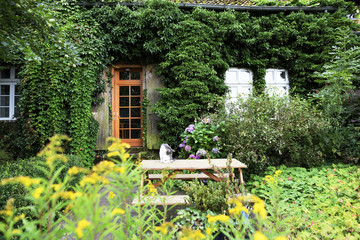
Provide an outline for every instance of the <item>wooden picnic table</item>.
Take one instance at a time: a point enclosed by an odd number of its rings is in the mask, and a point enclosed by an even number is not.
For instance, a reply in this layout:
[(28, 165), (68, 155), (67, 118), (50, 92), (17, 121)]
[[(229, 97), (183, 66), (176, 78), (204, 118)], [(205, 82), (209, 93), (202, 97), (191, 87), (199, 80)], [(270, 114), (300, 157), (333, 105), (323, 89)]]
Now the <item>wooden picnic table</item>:
[[(142, 168), (144, 171), (153, 170), (167, 170), (172, 171), (166, 176), (169, 177), (175, 173), (180, 171), (187, 170), (193, 171), (198, 170), (202, 172), (210, 178), (217, 181), (221, 180), (219, 176), (207, 171), (211, 169), (217, 171), (220, 169), (232, 168), (238, 170), (240, 183), (244, 183), (243, 178), (242, 172), (242, 168), (247, 168), (247, 166), (236, 159), (232, 158), (231, 160), (225, 159), (180, 159), (170, 163), (161, 163), (160, 160), (142, 160)], [(185, 177), (187, 180), (188, 176)]]
[[(234, 178), (232, 171), (229, 173), (222, 173), (220, 169), (227, 169), (231, 168), (237, 170), (239, 173), (239, 179), (240, 183), (244, 183), (242, 171), (243, 168), (247, 168), (247, 166), (236, 159), (232, 158), (231, 160), (227, 159), (180, 159), (170, 163), (161, 163), (160, 160), (142, 160), (142, 170), (145, 172), (142, 176), (141, 188), (146, 180), (149, 179), (149, 180), (158, 179), (157, 183), (153, 183), (154, 187), (158, 187), (159, 186), (170, 178), (181, 179), (185, 180), (198, 179), (212, 179), (216, 181), (220, 181), (226, 177)], [(148, 174), (152, 170), (167, 171), (165, 175), (159, 174)], [(202, 173), (182, 174), (177, 174), (185, 170), (195, 171), (197, 170)], [(179, 203), (183, 203), (185, 197), (188, 197), (185, 195), (176, 197), (181, 200), (172, 201), (170, 202)], [(208, 170), (214, 170), (214, 173), (213, 173)], [(170, 197), (174, 198), (174, 196), (167, 196)], [(137, 203), (138, 201), (133, 202)]]

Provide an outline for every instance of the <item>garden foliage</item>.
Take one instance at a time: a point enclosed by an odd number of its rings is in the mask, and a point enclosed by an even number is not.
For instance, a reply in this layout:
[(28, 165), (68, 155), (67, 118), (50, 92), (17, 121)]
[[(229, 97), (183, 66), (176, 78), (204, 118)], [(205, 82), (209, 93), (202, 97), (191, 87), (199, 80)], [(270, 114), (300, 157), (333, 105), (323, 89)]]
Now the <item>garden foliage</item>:
[(333, 60), (324, 65), (325, 71), (317, 74), (318, 81), (327, 85), (313, 95), (312, 99), (317, 106), (323, 113), (330, 123), (330, 128), (327, 129), (326, 137), (322, 145), (329, 150), (326, 151), (333, 154), (328, 154), (328, 158), (341, 158), (349, 162), (353, 162), (358, 163), (360, 155), (360, 133), (359, 129), (360, 123), (360, 97), (359, 93), (360, 79), (360, 51), (359, 47), (353, 47), (349, 46), (349, 40), (345, 34), (342, 42), (337, 43), (332, 52)]
[[(334, 33), (357, 28), (344, 16), (352, 10), (351, 6), (343, 1), (317, 1), (321, 5), (334, 4), (340, 9), (334, 13), (311, 13), (297, 12), (259, 15), (254, 13), (229, 11), (217, 12), (198, 8), (188, 11), (182, 10), (174, 3), (161, 0), (152, 0), (132, 7), (116, 5), (107, 5), (105, 0), (102, 6), (85, 7), (77, 5), (76, 1), (60, 1), (56, 4), (50, 4), (44, 20), (51, 19), (50, 30), (56, 32), (46, 39), (38, 28), (31, 29), (23, 36), (25, 40), (36, 40), (31, 42), (36, 50), (26, 54), (26, 49), (15, 47), (9, 50), (19, 56), (15, 62), (23, 67), (22, 96), (20, 101), (21, 115), (19, 122), (18, 135), (14, 143), (15, 151), (24, 154), (30, 151), (34, 154), (45, 145), (48, 138), (56, 133), (65, 133), (74, 139), (67, 150), (70, 153), (85, 156), (88, 162), (92, 159), (97, 130), (97, 125), (91, 115), (91, 106), (97, 94), (104, 89), (106, 83), (99, 78), (105, 67), (111, 63), (142, 64), (158, 64), (158, 73), (163, 80), (164, 87), (159, 90), (161, 98), (153, 110), (160, 118), (160, 128), (162, 140), (173, 146), (178, 145), (179, 134), (199, 116), (215, 109), (208, 109), (208, 104), (215, 101), (227, 91), (224, 81), (224, 74), (229, 66), (247, 68), (254, 72), (254, 89), (261, 92), (264, 82), (265, 68), (282, 68), (287, 69), (291, 78), (291, 86), (295, 93), (305, 94), (323, 85), (314, 81), (314, 72), (323, 72), (325, 63), (331, 59), (329, 53), (331, 49), (340, 39), (339, 35)], [(349, 45), (356, 45), (356, 35), (349, 34)]]
[(216, 181), (207, 181), (207, 183), (203, 183), (202, 181), (192, 181), (189, 183), (183, 183), (181, 187), (186, 191), (186, 193), (189, 197), (189, 202), (192, 207), (201, 211), (205, 212), (208, 210), (215, 213), (220, 214), (226, 212), (228, 209), (228, 199), (236, 193), (232, 191), (230, 185), (228, 181), (214, 182)]
[(279, 194), (279, 199), (283, 207), (280, 217), (290, 224), (291, 236), (296, 239), (358, 239), (360, 236), (360, 217), (359, 213), (360, 203), (359, 180), (360, 174), (360, 170), (357, 166), (340, 164), (331, 165), (308, 169), (296, 167), (290, 168), (283, 166), (276, 170), (281, 172), (278, 177), (272, 177), (275, 171), (275, 167), (268, 168), (265, 174), (271, 174), (264, 177), (253, 175), (247, 185), (252, 189), (252, 193), (264, 198), (266, 202), (272, 202), (269, 193), (273, 193), (272, 189), (275, 185)]
[(320, 147), (324, 137), (324, 131), (329, 128), (329, 123), (325, 117), (319, 112), (307, 101), (296, 97), (292, 98), (271, 97), (266, 95), (252, 96), (246, 99), (239, 98), (237, 102), (229, 102), (223, 111), (213, 115), (211, 117), (214, 122), (221, 122), (225, 121), (225, 134), (219, 138), (223, 139), (223, 147), (225, 152), (232, 153), (234, 158), (238, 159), (247, 165), (249, 169), (244, 173), (246, 174), (264, 171), (268, 166), (284, 164), (288, 166), (302, 166), (307, 167), (319, 165), (325, 161), (325, 151)]
[[(10, 161), (6, 163), (0, 164), (0, 179), (4, 179), (11, 178), (18, 176), (28, 176), (33, 178), (40, 177), (46, 178), (46, 176), (41, 167), (44, 167), (45, 163), (45, 159), (42, 157), (35, 157), (27, 159), (20, 159), (16, 161)], [(13, 206), (17, 208), (22, 209), (29, 206), (30, 202), (25, 197), (28, 192), (24, 186), (20, 184), (14, 184), (10, 185), (0, 185), (0, 208), (4, 208), (8, 199), (13, 198), (14, 199)], [(67, 156), (68, 161), (64, 163), (62, 169), (59, 173), (59, 179), (60, 181), (64, 180), (66, 173), (71, 167), (75, 166), (80, 167), (84, 167), (84, 163), (79, 157), (72, 155)], [(74, 182), (69, 183), (69, 188), (76, 183), (76, 178)]]
[[(65, 136), (55, 136), (50, 139), (50, 143), (38, 155), (45, 158), (45, 165), (39, 168), (44, 175), (35, 177), (23, 176), (1, 179), (1, 185), (21, 184), (28, 192), (25, 197), (31, 204), (27, 209), (31, 212), (31, 216), (22, 214), (13, 205), (14, 199), (9, 199), (4, 209), (0, 210), (0, 233), (7, 239), (59, 239), (65, 237), (70, 237), (78, 239), (89, 239), (110, 237), (117, 239), (173, 239), (174, 235), (178, 239), (213, 239), (221, 231), (231, 239), (240, 239), (247, 235), (255, 239), (266, 236), (270, 239), (283, 239), (283, 233), (274, 231), (270, 223), (266, 222), (267, 214), (264, 201), (255, 196), (248, 198), (254, 200), (254, 208), (253, 212), (255, 220), (246, 220), (241, 212), (249, 212), (243, 205), (244, 198), (231, 199), (228, 203), (229, 213), (216, 215), (210, 212), (206, 217), (204, 224), (206, 230), (192, 229), (181, 225), (175, 226), (173, 222), (166, 222), (167, 206), (164, 212), (158, 210), (155, 206), (151, 205), (152, 199), (145, 200), (149, 197), (158, 198), (157, 190), (151, 182), (144, 187), (140, 187), (141, 171), (141, 165), (129, 160), (130, 156), (125, 149), (130, 146), (118, 139), (111, 138), (107, 156), (115, 161), (106, 160), (99, 163), (90, 169), (73, 166), (65, 174), (64, 178), (59, 178), (60, 171), (64, 170), (63, 163), (67, 161), (67, 157), (62, 154), (62, 141), (69, 138)], [(142, 198), (145, 202), (145, 206), (133, 205), (129, 202), (135, 198)], [(77, 184), (72, 189), (68, 189), (68, 183), (76, 178), (82, 174)], [(165, 183), (163, 190), (166, 194), (170, 194)], [(109, 204), (104, 205), (100, 199), (106, 199)], [(139, 187), (137, 193), (133, 191), (134, 187)], [(223, 231), (217, 227), (221, 222)]]

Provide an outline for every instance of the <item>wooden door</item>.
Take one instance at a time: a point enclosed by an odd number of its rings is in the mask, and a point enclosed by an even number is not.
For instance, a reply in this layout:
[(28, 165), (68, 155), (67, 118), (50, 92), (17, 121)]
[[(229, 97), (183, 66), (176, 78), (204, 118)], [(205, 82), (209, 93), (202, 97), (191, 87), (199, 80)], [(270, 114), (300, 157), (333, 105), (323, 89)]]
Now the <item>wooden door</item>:
[(113, 85), (114, 83), (113, 96), (113, 136), (119, 138), (128, 143), (133, 147), (141, 147), (143, 144), (142, 137), (143, 133), (142, 122), (142, 100), (143, 96), (142, 81), (142, 69), (138, 66), (120, 66), (114, 70)]

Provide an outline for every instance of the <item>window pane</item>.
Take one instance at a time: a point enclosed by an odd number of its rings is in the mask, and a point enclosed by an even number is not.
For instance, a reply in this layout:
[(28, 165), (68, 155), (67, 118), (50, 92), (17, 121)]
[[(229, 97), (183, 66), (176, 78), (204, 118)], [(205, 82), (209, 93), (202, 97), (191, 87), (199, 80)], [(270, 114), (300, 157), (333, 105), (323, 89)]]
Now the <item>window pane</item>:
[(120, 119), (120, 128), (129, 128), (129, 119)]
[(120, 86), (119, 89), (120, 95), (123, 96), (128, 96), (129, 94), (129, 87), (127, 86)]
[(141, 100), (140, 102), (140, 97), (131, 97), (131, 106), (140, 106)]
[(131, 86), (131, 95), (140, 95), (140, 86)]
[(140, 109), (141, 108), (132, 108), (131, 111), (131, 117), (140, 117), (141, 112)]
[(10, 68), (5, 69), (1, 70), (1, 78), (4, 79), (9, 79), (10, 77)]
[(9, 106), (10, 105), (9, 101), (10, 97), (8, 96), (1, 96), (0, 99), (0, 106)]
[(131, 122), (131, 128), (140, 128), (141, 126), (141, 122), (140, 121), (142, 120), (138, 119), (132, 119)]
[(129, 72), (119, 72), (119, 80), (129, 80)]
[(129, 98), (127, 97), (120, 97), (120, 106), (129, 106)]
[(140, 80), (140, 72), (131, 72), (131, 79), (134, 80)]
[(120, 111), (120, 117), (129, 117), (129, 109), (127, 108), (121, 108)]
[(141, 137), (141, 131), (139, 130), (131, 130), (131, 139), (140, 139)]
[(8, 118), (9, 116), (9, 108), (4, 107), (0, 107), (0, 117), (3, 118)]
[(129, 139), (129, 130), (120, 130), (119, 133), (120, 138), (125, 139)]
[(10, 95), (10, 85), (1, 85), (0, 88), (0, 95)]

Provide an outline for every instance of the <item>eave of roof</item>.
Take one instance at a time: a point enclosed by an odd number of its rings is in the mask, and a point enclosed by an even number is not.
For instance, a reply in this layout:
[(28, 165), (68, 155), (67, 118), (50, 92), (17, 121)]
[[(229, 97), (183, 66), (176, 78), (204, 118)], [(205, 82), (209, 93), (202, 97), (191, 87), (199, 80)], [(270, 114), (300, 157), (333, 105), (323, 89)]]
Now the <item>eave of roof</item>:
[[(337, 7), (327, 6), (320, 7), (300, 6), (256, 6), (222, 5), (212, 4), (182, 3), (178, 3), (180, 9), (191, 9), (199, 7), (206, 9), (213, 10), (222, 11), (230, 9), (236, 11), (260, 12), (274, 13), (279, 12), (292, 12), (296, 11), (311, 12), (333, 12), (337, 11)], [(99, 2), (94, 2), (90, 3), (86, 2), (78, 2), (77, 4), (81, 6), (90, 7), (106, 5), (110, 6), (114, 6), (118, 5), (131, 7), (134, 6), (141, 6), (145, 4), (142, 2), (113, 2), (109, 3)]]

